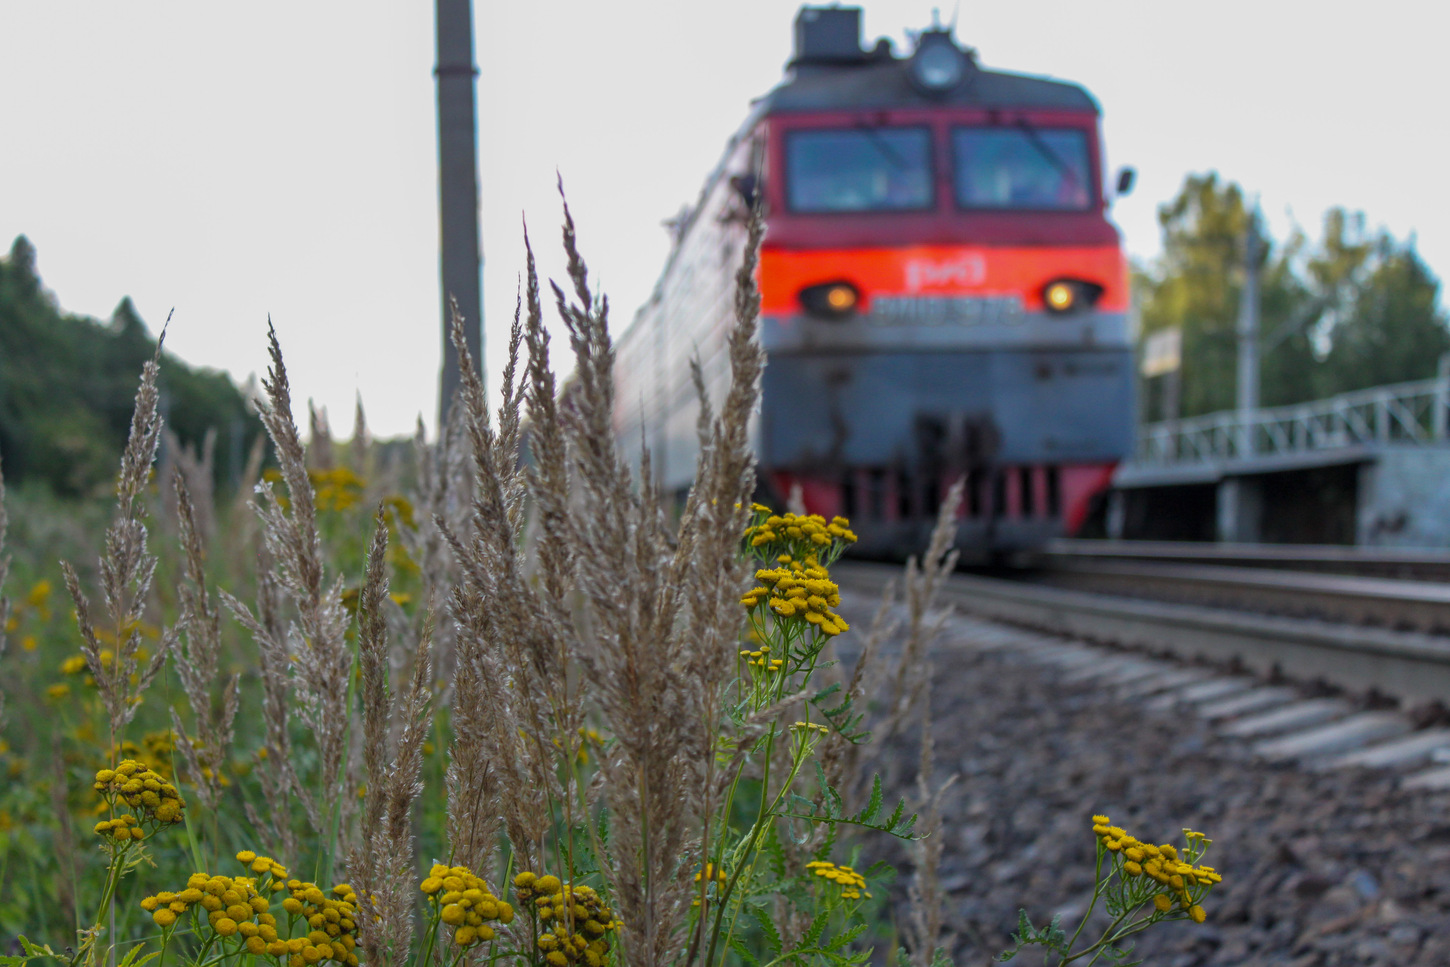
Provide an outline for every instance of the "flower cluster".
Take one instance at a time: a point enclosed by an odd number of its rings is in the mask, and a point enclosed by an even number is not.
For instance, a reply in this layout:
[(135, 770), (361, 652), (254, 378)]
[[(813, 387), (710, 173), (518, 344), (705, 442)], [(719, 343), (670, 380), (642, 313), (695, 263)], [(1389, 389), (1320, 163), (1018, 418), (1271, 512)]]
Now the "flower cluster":
[(485, 881), (463, 866), (452, 867), (436, 864), (419, 886), (431, 905), (437, 906), (441, 923), (453, 928), (452, 942), (462, 949), (495, 939), (495, 931), (490, 921), (506, 925), (512, 922), (514, 915), (513, 906), (493, 894)]
[(284, 884), (289, 894), (282, 902), (282, 907), (292, 918), (302, 918), (310, 929), (305, 937), (288, 939), (289, 967), (301, 967), (330, 959), (350, 967), (356, 967), (358, 960), (355, 953), (357, 896), (348, 884), (335, 885), (329, 897), (315, 883), (290, 879)]
[[(696, 872), (693, 880), (697, 885), (702, 884), (707, 900), (715, 898), (724, 888), (728, 880), (728, 876), (723, 868), (717, 867), (712, 863), (705, 863), (702, 869)], [(696, 895), (691, 904), (692, 908), (700, 907), (699, 889), (696, 889)]]
[[(104, 797), (113, 810), (123, 803), (135, 810), (140, 815), (114, 819), (108, 829), (115, 839), (121, 839), (118, 828), (114, 824), (122, 819), (127, 819), (127, 826), (134, 828), (149, 825), (157, 828), (181, 821), (185, 805), (176, 788), (160, 774), (131, 759), (125, 759), (114, 769), (101, 769), (96, 774), (93, 788)], [(95, 829), (98, 834), (104, 833), (99, 823)], [(137, 839), (142, 838), (128, 833), (129, 838)]]
[(139, 841), (145, 839), (145, 831), (139, 827), (139, 821), (134, 815), (124, 814), (114, 819), (101, 821), (95, 824), (94, 831), (97, 835), (106, 836), (122, 842), (129, 840)]
[(776, 544), (783, 545), (785, 549), (799, 553), (855, 543), (858, 537), (849, 529), (849, 520), (838, 516), (828, 521), (821, 515), (798, 515), (788, 512), (783, 515), (774, 514), (769, 507), (755, 503), (751, 508), (757, 515), (757, 522), (745, 530), (745, 538), (751, 547), (757, 549)]
[(1119, 827), (1111, 825), (1107, 815), (1094, 815), (1092, 831), (1099, 837), (1099, 852), (1109, 857), (1114, 869), (1131, 889), (1131, 901), (1144, 902), (1150, 895), (1157, 911), (1164, 913), (1175, 911), (1201, 925), (1207, 917), (1201, 901), (1213, 886), (1223, 879), (1212, 866), (1196, 865), (1212, 842), (1199, 832), (1184, 829), (1186, 844), (1182, 851), (1170, 844), (1156, 845), (1138, 840)]
[[(5, 634), (12, 634), (21, 629), (22, 624), (32, 623), (23, 619), (27, 612), (33, 613), (37, 622), (42, 623), (51, 621), (51, 610), (48, 605), (48, 599), (52, 589), (51, 581), (40, 579), (31, 589), (25, 599), (12, 601), (9, 614), (0, 630)], [(38, 639), (31, 628), (18, 639), (22, 651), (33, 652), (38, 648)]]
[(316, 506), (319, 511), (345, 511), (357, 505), (362, 499), (367, 483), (347, 467), (340, 465), (326, 470), (309, 470), (309, 476), (314, 488)]
[(712, 863), (705, 863), (702, 870), (696, 872), (694, 880), (697, 884), (703, 882), (711, 882), (722, 885), (727, 881), (727, 874), (723, 868), (718, 868)]
[(551, 875), (539, 877), (530, 872), (522, 872), (514, 879), (515, 891), (520, 901), (537, 917), (540, 930), (537, 945), (550, 967), (561, 967), (582, 962), (587, 967), (602, 967), (609, 949), (608, 934), (622, 926), (595, 890), (586, 885), (562, 884), (558, 877)]
[[(95, 687), (96, 681), (85, 656), (80, 653), (69, 657), (60, 664), (59, 671), (66, 676), (82, 676), (85, 686)], [(97, 654), (97, 660), (105, 672), (110, 673), (115, 661), (115, 651), (111, 648), (101, 648)], [(159, 628), (134, 621), (127, 628), (125, 634), (139, 630), (143, 635), (153, 638), (159, 637)], [(71, 690), (66, 682), (50, 686), (49, 691), (53, 697), (64, 697)], [(138, 666), (145, 664), (151, 655), (144, 646), (138, 646), (134, 654), (134, 660)], [(103, 629), (95, 629), (97, 640), (114, 642), (115, 635)], [(133, 686), (139, 683), (139, 673), (133, 671), (127, 679)]]
[(790, 726), (790, 730), (795, 739), (796, 747), (796, 756), (803, 757), (810, 754), (821, 737), (830, 734), (831, 729), (824, 724), (804, 721), (796, 721)]
[(236, 859), (250, 868), (252, 872), (271, 878), (270, 889), (274, 892), (283, 890), (283, 882), (288, 878), (288, 872), (285, 866), (269, 857), (257, 855), (254, 851), (244, 850), (236, 854)]
[(865, 889), (866, 882), (863, 876), (849, 866), (837, 865), (827, 861), (815, 861), (806, 864), (806, 869), (841, 890), (840, 898), (851, 900), (858, 900), (864, 897), (869, 899), (872, 895)]
[[(241, 936), (252, 953), (266, 953), (269, 942), (278, 944), (277, 955), (286, 953), (285, 945), (279, 940), (275, 917), (269, 912), (270, 902), (258, 893), (255, 882), (249, 878), (236, 878), (196, 873), (189, 878), (186, 889), (175, 893), (166, 891), (144, 898), (140, 905), (162, 929), (171, 927), (194, 906), (198, 906), (206, 913), (211, 929), (223, 938)], [(256, 944), (249, 943), (253, 938), (258, 939)]]
[(123, 740), (114, 747), (112, 753), (113, 758), (121, 757), (133, 760), (170, 781), (173, 775), (171, 762), (174, 749), (174, 733), (168, 729), (144, 733), (140, 746), (129, 740)]
[(776, 658), (770, 658), (770, 644), (762, 644), (760, 648), (755, 650), (743, 649), (739, 651), (740, 656), (745, 659), (748, 667), (754, 670), (767, 673), (773, 673), (781, 671), (784, 665), (784, 660)]
[[(356, 897), (350, 885), (336, 885), (330, 898), (313, 883), (288, 878), (287, 868), (271, 858), (246, 849), (235, 856), (258, 877), (193, 874), (182, 892), (161, 892), (143, 899), (140, 905), (164, 931), (174, 926), (179, 918), (198, 906), (206, 915), (211, 931), (224, 941), (234, 937), (249, 955), (276, 957), (291, 967), (306, 967), (330, 960), (347, 967), (357, 967), (355, 927)], [(288, 891), (281, 905), (294, 925), (299, 919), (310, 929), (306, 935), (282, 937), (267, 894)]]
[(741, 603), (752, 612), (764, 602), (774, 614), (783, 619), (796, 619), (814, 626), (827, 636), (835, 636), (850, 629), (844, 618), (829, 609), (839, 606), (841, 599), (837, 584), (829, 579), (828, 572), (814, 553), (799, 559), (783, 553), (778, 559), (779, 567), (759, 570), (754, 575), (761, 585), (747, 592)]
[[(317, 510), (322, 512), (333, 511), (340, 512), (348, 510), (360, 503), (364, 495), (367, 483), (349, 468), (340, 465), (329, 469), (312, 469), (307, 472), (314, 491), (314, 503)], [(262, 480), (275, 485), (285, 483), (283, 473), (278, 468), (268, 468), (262, 472)], [(276, 498), (283, 509), (290, 509), (290, 499), (285, 495), (277, 493)]]

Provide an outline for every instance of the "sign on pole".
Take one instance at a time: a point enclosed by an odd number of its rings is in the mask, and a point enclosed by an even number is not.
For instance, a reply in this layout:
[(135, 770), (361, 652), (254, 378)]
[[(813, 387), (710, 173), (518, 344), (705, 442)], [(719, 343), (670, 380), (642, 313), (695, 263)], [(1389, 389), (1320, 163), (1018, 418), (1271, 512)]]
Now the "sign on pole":
[(1176, 327), (1157, 331), (1147, 336), (1144, 342), (1144, 350), (1141, 365), (1142, 376), (1151, 378), (1179, 370), (1181, 366), (1182, 332), (1180, 328)]

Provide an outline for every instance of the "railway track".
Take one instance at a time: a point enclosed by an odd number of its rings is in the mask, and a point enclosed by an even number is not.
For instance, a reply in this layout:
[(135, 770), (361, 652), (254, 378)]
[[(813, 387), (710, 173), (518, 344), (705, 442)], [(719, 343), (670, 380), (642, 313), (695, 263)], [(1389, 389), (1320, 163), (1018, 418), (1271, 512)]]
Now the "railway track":
[(1172, 563), (1270, 569), (1450, 583), (1450, 552), (1351, 547), (1336, 545), (1298, 545), (1183, 542), (1066, 540), (1050, 541), (1039, 561), (1049, 567), (1063, 567), (1092, 562)]
[(1026, 580), (1069, 590), (1327, 622), (1442, 635), (1450, 633), (1450, 583), (1200, 563), (1183, 563), (1167, 560), (1074, 556), (1056, 556), (1045, 559), (1041, 567), (1025, 574)]
[[(1450, 730), (1420, 712), (1450, 705), (1450, 637), (1420, 631), (1346, 623), (1344, 618), (1307, 617), (1247, 611), (1231, 597), (1225, 581), (1261, 591), (1275, 578), (1319, 579), (1316, 593), (1332, 597), (1331, 575), (1276, 574), (1261, 570), (1184, 565), (1175, 578), (1181, 588), (1209, 571), (1247, 571), (1261, 579), (1257, 583), (1240, 574), (1216, 574), (1219, 605), (1143, 599), (1146, 569), (1139, 565), (1132, 576), (1126, 568), (1096, 584), (1132, 588), (1139, 596), (961, 574), (953, 575), (943, 588), (942, 599), (964, 613), (1007, 629), (996, 637), (1069, 671), (1078, 681), (1103, 683), (1124, 696), (1206, 716), (1221, 733), (1252, 741), (1255, 753), (1272, 760), (1297, 760), (1315, 768), (1366, 766), (1393, 769), (1407, 787), (1450, 788)], [(893, 567), (851, 563), (838, 578), (843, 587), (865, 595), (898, 572)], [(1393, 587), (1376, 587), (1383, 613), (1392, 616)], [(1415, 600), (1407, 608), (1440, 606)], [(1380, 585), (1420, 585), (1377, 579)], [(1287, 580), (1274, 594), (1291, 594)]]

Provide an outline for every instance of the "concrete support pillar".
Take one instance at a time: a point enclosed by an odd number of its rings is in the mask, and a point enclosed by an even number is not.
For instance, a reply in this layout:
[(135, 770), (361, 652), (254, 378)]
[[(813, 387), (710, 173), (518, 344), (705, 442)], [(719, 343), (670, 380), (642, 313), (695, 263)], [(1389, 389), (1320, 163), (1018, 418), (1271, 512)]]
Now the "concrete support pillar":
[(1253, 477), (1227, 477), (1220, 481), (1217, 490), (1217, 540), (1221, 542), (1252, 543), (1262, 540), (1263, 497), (1260, 482)]
[(1356, 545), (1362, 547), (1376, 546), (1379, 542), (1380, 532), (1380, 507), (1382, 487), (1377, 486), (1380, 482), (1381, 471), (1378, 461), (1370, 461), (1360, 465), (1357, 472), (1356, 503)]
[(1113, 540), (1122, 540), (1124, 535), (1126, 511), (1124, 492), (1116, 489), (1109, 492), (1106, 516), (1106, 536)]

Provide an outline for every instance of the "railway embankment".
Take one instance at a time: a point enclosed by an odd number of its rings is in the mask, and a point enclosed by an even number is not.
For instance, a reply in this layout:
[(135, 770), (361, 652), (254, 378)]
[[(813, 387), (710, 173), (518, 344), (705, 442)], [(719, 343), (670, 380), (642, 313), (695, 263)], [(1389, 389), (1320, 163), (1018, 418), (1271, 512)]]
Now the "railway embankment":
[[(1450, 732), (1351, 695), (1327, 695), (1315, 684), (1271, 684), (1260, 676), (1085, 644), (1068, 638), (960, 614), (949, 621), (932, 652), (936, 776), (960, 775), (943, 805), (941, 882), (946, 892), (946, 918), (958, 937), (954, 963), (980, 963), (1007, 946), (1020, 906), (1039, 924), (1057, 913), (1074, 922), (1091, 892), (1093, 848), (1088, 817), (1098, 811), (1168, 842), (1185, 824), (1215, 839), (1211, 861), (1224, 875), (1204, 925), (1181, 924), (1145, 935), (1135, 955), (1171, 967), (1286, 964), (1308, 967), (1339, 965), (1443, 966), (1450, 960), (1450, 782), (1416, 782), (1414, 777), (1450, 773), (1437, 750), (1450, 748)], [(886, 745), (879, 762), (893, 785), (904, 793), (914, 788), (918, 739), (907, 732)], [(1389, 749), (1398, 742), (1402, 749), (1375, 768), (1354, 760), (1366, 748)], [(869, 614), (868, 582), (857, 576), (855, 611)]]

